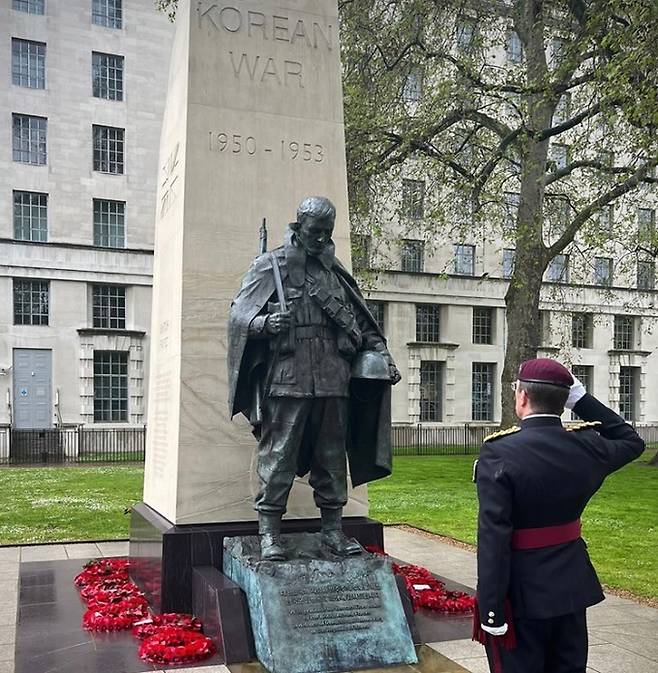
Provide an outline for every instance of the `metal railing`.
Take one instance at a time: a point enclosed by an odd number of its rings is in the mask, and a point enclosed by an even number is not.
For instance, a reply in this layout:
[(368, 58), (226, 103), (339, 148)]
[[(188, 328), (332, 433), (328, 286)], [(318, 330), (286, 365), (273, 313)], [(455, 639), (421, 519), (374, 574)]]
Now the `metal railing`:
[[(485, 437), (499, 430), (499, 425), (478, 425), (466, 424), (459, 426), (431, 426), (419, 424), (406, 426), (392, 426), (392, 440), (393, 454), (399, 456), (465, 455), (478, 454)], [(648, 445), (655, 448), (658, 443), (658, 425), (639, 425), (634, 428)]]
[(490, 425), (475, 425), (466, 424), (459, 426), (429, 426), (425, 425), (403, 426), (392, 426), (392, 439), (393, 453), (398, 456), (411, 455), (417, 456), (426, 455), (460, 455), (477, 454), (485, 437), (498, 430), (498, 426)]
[(82, 426), (67, 426), (44, 429), (29, 429), (1, 428), (0, 433), (0, 464), (24, 465), (31, 464), (86, 463), (101, 462), (105, 463), (143, 461), (145, 457), (145, 427), (115, 428), (98, 428)]
[[(0, 465), (30, 465), (141, 462), (145, 457), (146, 426), (123, 428), (101, 428), (86, 426), (69, 426), (45, 429), (18, 429), (0, 426)], [(394, 456), (474, 455), (478, 453), (486, 436), (500, 429), (494, 425), (431, 426), (418, 424), (392, 426), (392, 443)], [(658, 425), (643, 425), (635, 428), (648, 445), (658, 447)]]

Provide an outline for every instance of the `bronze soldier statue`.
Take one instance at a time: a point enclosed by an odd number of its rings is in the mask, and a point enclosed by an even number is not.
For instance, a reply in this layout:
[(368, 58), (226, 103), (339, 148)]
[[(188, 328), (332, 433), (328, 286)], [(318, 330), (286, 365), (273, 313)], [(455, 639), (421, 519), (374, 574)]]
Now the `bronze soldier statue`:
[(283, 246), (256, 258), (243, 280), (240, 291), (231, 306), (228, 334), (229, 408), (231, 417), (240, 412), (249, 418), (259, 439), (257, 472), (260, 486), (255, 501), (261, 538), (261, 559), (282, 561), (286, 555), (280, 539), (281, 521), (295, 476), (308, 474), (316, 505), (320, 508), (323, 542), (340, 556), (362, 552), (359, 544), (342, 533), (342, 510), (347, 501), (347, 455), (349, 459), (351, 480), (354, 486), (391, 474), (390, 415), (390, 386), (401, 379), (387, 347), (386, 342), (353, 278), (336, 258), (332, 235), (336, 213), (333, 204), (325, 197), (304, 198), (298, 209), (296, 222), (289, 225)]

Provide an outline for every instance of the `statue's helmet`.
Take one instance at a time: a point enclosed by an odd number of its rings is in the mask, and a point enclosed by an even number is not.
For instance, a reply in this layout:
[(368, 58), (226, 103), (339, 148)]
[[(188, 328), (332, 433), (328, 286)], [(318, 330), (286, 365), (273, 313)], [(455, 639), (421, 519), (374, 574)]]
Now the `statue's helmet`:
[(352, 364), (351, 373), (351, 377), (355, 379), (366, 379), (373, 380), (390, 381), (390, 374), (388, 361), (382, 353), (370, 350), (366, 350), (358, 353)]

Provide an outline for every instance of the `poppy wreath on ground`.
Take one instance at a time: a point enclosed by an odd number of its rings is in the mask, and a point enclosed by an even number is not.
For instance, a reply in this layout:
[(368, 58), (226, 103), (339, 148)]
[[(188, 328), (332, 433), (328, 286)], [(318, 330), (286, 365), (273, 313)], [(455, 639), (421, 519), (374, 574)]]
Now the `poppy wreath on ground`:
[(102, 559), (89, 562), (84, 567), (83, 571), (76, 576), (73, 583), (78, 587), (82, 587), (109, 579), (123, 579), (127, 581), (129, 578), (128, 573), (129, 561), (122, 559)]
[(118, 602), (122, 600), (137, 597), (141, 598), (145, 605), (147, 602), (143, 593), (136, 585), (127, 582), (126, 584), (117, 587), (113, 589), (105, 590), (94, 586), (96, 591), (89, 590), (86, 594), (89, 597), (85, 599), (89, 607), (93, 602), (99, 605)]
[(141, 659), (157, 664), (185, 664), (200, 661), (211, 656), (215, 653), (215, 647), (211, 639), (198, 632), (169, 626), (162, 626), (157, 633), (143, 640), (139, 649), (139, 655)]
[(135, 637), (141, 640), (152, 636), (158, 634), (163, 627), (174, 627), (192, 631), (201, 632), (202, 626), (201, 621), (189, 614), (177, 613), (164, 613), (150, 616), (150, 617), (135, 624), (132, 632)]
[(106, 608), (116, 605), (121, 605), (126, 609), (131, 609), (141, 607), (148, 608), (148, 603), (145, 597), (136, 595), (121, 596), (118, 591), (113, 597), (110, 592), (105, 592), (108, 596), (101, 597), (100, 601), (97, 596), (87, 604), (88, 611), (106, 612)]
[(125, 600), (118, 603), (104, 605), (97, 609), (89, 609), (84, 613), (82, 623), (85, 630), (101, 632), (102, 631), (114, 631), (131, 629), (134, 623), (148, 616), (147, 608), (145, 604), (134, 605)]
[(100, 592), (106, 592), (120, 590), (133, 595), (141, 593), (138, 587), (134, 584), (126, 579), (110, 578), (112, 579), (105, 579), (95, 584), (90, 584), (82, 588), (81, 592), (81, 596), (85, 602), (90, 602)]
[[(400, 565), (393, 562), (392, 567), (394, 574), (403, 577), (414, 611), (421, 607), (435, 611), (454, 613), (467, 613), (472, 612), (476, 598), (463, 592), (446, 590), (443, 582), (434, 577), (430, 571), (424, 567), (413, 565)], [(368, 552), (386, 556), (382, 550), (376, 547), (366, 547)]]

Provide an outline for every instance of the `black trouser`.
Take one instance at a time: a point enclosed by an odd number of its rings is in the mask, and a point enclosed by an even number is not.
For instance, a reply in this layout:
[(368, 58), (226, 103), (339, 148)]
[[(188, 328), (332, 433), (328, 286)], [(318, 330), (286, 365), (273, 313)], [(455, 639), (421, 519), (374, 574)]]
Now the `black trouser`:
[[(585, 610), (549, 619), (516, 619), (514, 623), (516, 634), (517, 646), (513, 651), (498, 647), (503, 673), (585, 673), (587, 660), (588, 640)], [(491, 672), (496, 671), (494, 664), (494, 654), (490, 644), (493, 637), (488, 636), (486, 650)]]
[(283, 514), (286, 510), (286, 504), (297, 470), (299, 452), (302, 442), (307, 443), (312, 447), (309, 482), (314, 491), (314, 501), (319, 508), (340, 509), (347, 503), (346, 440), (348, 399), (339, 397), (299, 398), (287, 397), (269, 397), (263, 409), (262, 433), (258, 449), (258, 463), (259, 491), (255, 501), (255, 508), (262, 513)]

